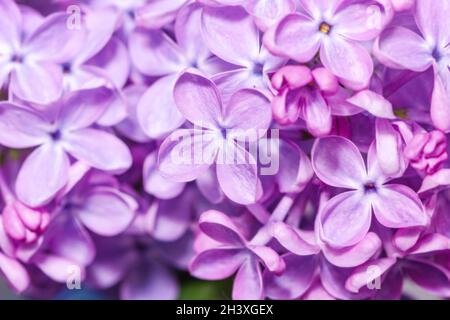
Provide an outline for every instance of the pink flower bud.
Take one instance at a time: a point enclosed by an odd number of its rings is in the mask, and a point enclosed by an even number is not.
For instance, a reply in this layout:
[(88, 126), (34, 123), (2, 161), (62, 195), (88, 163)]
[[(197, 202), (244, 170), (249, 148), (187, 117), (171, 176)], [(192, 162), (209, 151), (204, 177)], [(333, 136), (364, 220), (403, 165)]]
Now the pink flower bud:
[(447, 146), (447, 138), (441, 131), (435, 130), (435, 131), (424, 133), (420, 133), (415, 135), (405, 148), (404, 153), (405, 155), (410, 161), (411, 166), (420, 172), (430, 175), (434, 173), (440, 169), (442, 164), (449, 158), (446, 150)]
[(327, 69), (322, 67), (321, 68), (317, 68), (312, 71), (312, 76), (315, 82), (321, 91), (322, 91), (328, 94), (335, 94), (338, 90), (339, 86), (337, 78)]
[(26, 206), (18, 201), (14, 201), (7, 204), (3, 211), (3, 222), (4, 228), (8, 236), (17, 241), (22, 241), (28, 243), (35, 241), (41, 232), (43, 232), (48, 224), (48, 217), (44, 219), (49, 214), (38, 209), (33, 209)]
[(279, 90), (286, 87), (292, 90), (300, 88), (308, 84), (313, 80), (312, 75), (310, 69), (304, 66), (294, 65), (289, 65), (291, 66), (286, 66), (280, 69), (273, 75), (272, 80), (272, 85), (275, 89)]

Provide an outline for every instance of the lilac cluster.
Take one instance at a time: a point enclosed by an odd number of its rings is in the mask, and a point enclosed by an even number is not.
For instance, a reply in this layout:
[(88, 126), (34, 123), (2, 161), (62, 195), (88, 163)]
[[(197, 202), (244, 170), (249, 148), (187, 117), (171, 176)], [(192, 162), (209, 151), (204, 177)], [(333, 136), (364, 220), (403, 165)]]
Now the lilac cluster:
[(233, 278), (232, 299), (397, 299), (407, 296), (405, 281), (412, 282), (438, 298), (450, 298), (450, 168), (448, 138), (450, 123), (450, 0), (0, 0), (0, 272), (15, 291), (29, 297), (51, 298), (63, 289), (90, 289), (123, 299), (177, 299), (180, 291), (180, 273), (210, 281)]

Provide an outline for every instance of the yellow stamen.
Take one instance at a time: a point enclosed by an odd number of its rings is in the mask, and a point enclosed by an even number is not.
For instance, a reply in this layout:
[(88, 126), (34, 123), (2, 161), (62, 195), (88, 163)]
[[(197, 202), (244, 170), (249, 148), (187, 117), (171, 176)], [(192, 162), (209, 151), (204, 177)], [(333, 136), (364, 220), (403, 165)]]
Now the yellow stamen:
[(328, 24), (324, 22), (320, 24), (319, 31), (323, 33), (328, 34), (330, 32), (331, 28), (332, 27)]

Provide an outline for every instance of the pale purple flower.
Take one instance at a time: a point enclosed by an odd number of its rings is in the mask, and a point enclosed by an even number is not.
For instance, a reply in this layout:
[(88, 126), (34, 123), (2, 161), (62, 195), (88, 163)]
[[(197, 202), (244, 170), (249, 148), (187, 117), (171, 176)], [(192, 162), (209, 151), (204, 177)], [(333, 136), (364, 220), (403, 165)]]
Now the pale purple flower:
[(154, 30), (138, 29), (133, 32), (129, 39), (129, 48), (132, 61), (137, 70), (148, 76), (161, 77), (153, 83), (143, 95), (137, 107), (137, 114), (139, 122), (144, 132), (151, 138), (162, 138), (183, 124), (185, 120), (176, 107), (173, 97), (173, 87), (179, 76), (183, 71), (189, 68), (194, 68), (207, 73), (215, 68), (215, 59), (210, 60), (211, 54), (201, 40), (200, 25), (201, 8), (195, 3), (186, 7), (178, 13), (177, 20), (175, 24), (175, 33), (176, 43), (162, 30)]
[(415, 11), (415, 18), (419, 32), (401, 25), (394, 25), (384, 30), (377, 41), (375, 48), (376, 55), (380, 61), (390, 68), (411, 70), (417, 72), (422, 72), (432, 68), (434, 73), (434, 87), (431, 99), (431, 106), (430, 113), (432, 121), (436, 128), (445, 131), (450, 130), (450, 110), (449, 106), (450, 102), (450, 71), (449, 67), (450, 61), (450, 26), (447, 18), (450, 11), (450, 4), (445, 0), (430, 1), (424, 0), (417, 0)]
[(412, 283), (437, 298), (450, 299), (450, 166), (449, 121), (450, 1), (441, 0), (0, 0), (0, 275), (21, 298), (56, 299), (76, 298), (127, 299), (163, 299), (190, 298), (191, 285), (217, 287), (206, 282), (231, 278), (232, 292), (215, 292), (225, 298), (243, 299), (348, 300), (411, 299), (422, 298), (408, 284)]
[(202, 232), (208, 237), (213, 240), (211, 244), (205, 246), (198, 254), (191, 263), (189, 268), (191, 273), (200, 278), (208, 280), (214, 280), (225, 279), (237, 272), (233, 286), (233, 299), (262, 299), (264, 296), (261, 268), (260, 263), (264, 264), (265, 267), (274, 272), (282, 272), (285, 266), (283, 259), (270, 247), (253, 244), (245, 239), (245, 237), (231, 219), (223, 213), (216, 211), (207, 211), (199, 218), (199, 226)]
[(53, 197), (67, 182), (70, 163), (69, 155), (85, 162), (92, 167), (108, 171), (123, 171), (129, 168), (132, 162), (131, 155), (126, 145), (115, 136), (102, 130), (91, 127), (101, 117), (110, 99), (111, 91), (103, 88), (91, 90), (79, 91), (66, 96), (64, 100), (53, 107), (53, 114), (40, 114), (29, 108), (5, 102), (0, 104), (0, 125), (1, 129), (0, 142), (8, 147), (21, 149), (37, 147), (24, 162), (17, 177), (16, 186), (17, 197), (26, 204), (32, 206), (38, 206), (49, 202)]
[(122, 88), (126, 82), (128, 78), (130, 70), (130, 63), (126, 46), (123, 43), (118, 37), (113, 36), (116, 28), (116, 24), (119, 18), (117, 12), (111, 9), (95, 10), (83, 8), (84, 10), (81, 22), (86, 30), (86, 35), (85, 42), (78, 54), (68, 61), (63, 64), (65, 89), (70, 90), (89, 89), (107, 85), (113, 87)]
[(262, 44), (260, 38), (260, 32), (250, 16), (246, 12), (242, 7), (208, 7), (203, 9), (202, 18), (202, 32), (206, 46), (217, 56), (223, 60), (237, 67), (232, 70), (227, 71), (214, 75), (213, 79), (220, 89), (226, 100), (236, 91), (242, 88), (257, 88), (270, 96), (270, 81), (267, 75), (272, 72), (284, 64), (287, 60), (271, 55)]
[(390, 228), (400, 228), (425, 226), (429, 223), (422, 204), (416, 193), (405, 185), (393, 184), (385, 184), (391, 179), (384, 175), (377, 163), (373, 148), (368, 155), (368, 166), (367, 170), (360, 152), (352, 142), (344, 138), (331, 136), (317, 140), (312, 153), (312, 162), (314, 170), (319, 178), (328, 185), (339, 188), (351, 189), (332, 198), (325, 204), (320, 213), (321, 233), (322, 239), (329, 244), (339, 248), (353, 245), (362, 240), (370, 229), (373, 211), (379, 223)]
[[(370, 261), (355, 270), (346, 282), (347, 289), (353, 292), (358, 292), (359, 290), (378, 277), (384, 280), (381, 285), (380, 296), (385, 299), (397, 299), (401, 298), (404, 274), (419, 286), (428, 291), (438, 296), (446, 298), (450, 297), (450, 273), (445, 263), (448, 258), (448, 250), (450, 243), (448, 238), (438, 234), (428, 234), (421, 237), (415, 246), (405, 252), (398, 252), (396, 257), (393, 252), (386, 257)], [(379, 271), (371, 274), (366, 271), (371, 267), (375, 268)]]
[(88, 0), (90, 6), (96, 9), (104, 10), (110, 8), (114, 8), (120, 19), (116, 25), (122, 28), (128, 34), (133, 31), (134, 28), (141, 26), (152, 29), (158, 29), (172, 22), (180, 9), (192, 0), (150, 0), (152, 1), (144, 0)]
[(282, 124), (291, 124), (296, 122), (300, 118), (306, 122), (306, 126), (309, 132), (315, 136), (323, 136), (329, 134), (332, 128), (332, 109), (346, 109), (348, 104), (341, 95), (336, 95), (338, 91), (338, 81), (326, 68), (319, 68), (312, 70), (303, 66), (285, 66), (277, 71), (272, 78), (272, 86), (279, 91), (278, 95), (272, 99), (272, 107), (274, 116), (277, 121)]
[(295, 0), (197, 0), (200, 2), (212, 6), (242, 6), (253, 18), (255, 22), (262, 31), (264, 31), (268, 28), (273, 25), (284, 16), (295, 11), (297, 4)]
[(9, 90), (15, 96), (21, 99), (41, 104), (45, 104), (56, 101), (63, 95), (63, 64), (73, 58), (80, 49), (85, 38), (85, 30), (81, 28), (68, 28), (68, 16), (64, 13), (57, 13), (50, 15), (37, 25), (23, 23), (28, 16), (21, 13), (19, 7), (11, 0), (1, 1), (0, 8), (0, 86), (9, 81)]
[(327, 68), (346, 85), (353, 89), (362, 89), (368, 87), (373, 71), (373, 63), (369, 53), (362, 43), (366, 41), (374, 40), (381, 31), (389, 15), (389, 4), (385, 1), (343, 1), (335, 0), (325, 1), (321, 0), (317, 1), (300, 0), (299, 12), (290, 14), (284, 17), (278, 24), (267, 31), (264, 37), (264, 42), (271, 52), (278, 55), (285, 56), (302, 63), (310, 62), (319, 51), (322, 64)]
[(243, 204), (250, 204), (256, 202), (261, 195), (261, 183), (258, 177), (256, 160), (248, 151), (238, 144), (236, 139), (245, 139), (245, 134), (250, 131), (249, 141), (257, 139), (264, 134), (271, 122), (271, 112), (269, 102), (265, 96), (257, 91), (248, 89), (244, 89), (235, 93), (230, 99), (228, 105), (224, 106), (217, 88), (209, 79), (190, 73), (184, 73), (176, 83), (174, 91), (175, 100), (179, 110), (186, 119), (199, 128), (177, 130), (164, 141), (159, 150), (159, 168), (164, 175), (174, 181), (183, 182), (195, 180), (207, 169), (214, 164), (220, 186), (225, 195), (235, 202)]

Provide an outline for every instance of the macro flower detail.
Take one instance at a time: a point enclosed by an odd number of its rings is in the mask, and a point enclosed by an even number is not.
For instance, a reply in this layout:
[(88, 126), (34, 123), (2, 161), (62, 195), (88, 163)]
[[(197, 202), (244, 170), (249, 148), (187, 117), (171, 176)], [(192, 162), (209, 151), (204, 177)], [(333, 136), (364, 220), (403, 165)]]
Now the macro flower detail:
[(243, 139), (252, 142), (264, 134), (271, 122), (271, 112), (269, 102), (265, 96), (254, 90), (244, 89), (235, 93), (230, 99), (228, 105), (224, 106), (221, 101), (219, 92), (215, 85), (208, 79), (192, 73), (184, 73), (176, 83), (174, 91), (175, 100), (180, 111), (186, 119), (199, 128), (189, 129), (181, 129), (176, 131), (165, 140), (159, 149), (159, 167), (164, 176), (179, 182), (185, 182), (195, 180), (214, 163), (220, 188), (233, 201), (243, 204), (251, 204), (257, 201), (261, 194), (261, 183), (258, 177), (256, 161), (251, 154), (238, 144), (236, 140)]
[[(327, 69), (353, 89), (362, 89), (368, 86), (370, 78), (373, 72), (373, 63), (368, 52), (359, 42), (374, 40), (382, 29), (383, 20), (381, 7), (378, 12), (378, 23), (371, 23), (368, 7), (377, 3), (373, 1), (364, 1), (359, 4), (334, 0), (330, 1), (315, 1), (301, 0), (299, 12), (287, 15), (274, 27), (265, 34), (264, 40), (270, 51), (276, 54), (288, 57), (302, 63), (309, 61), (319, 52), (321, 61)], [(300, 42), (294, 38), (304, 36), (304, 41)]]
[(429, 223), (422, 204), (416, 193), (406, 186), (394, 184), (386, 184), (390, 179), (381, 172), (373, 152), (369, 151), (367, 163), (368, 167), (367, 171), (362, 157), (354, 144), (345, 138), (331, 136), (317, 140), (312, 153), (312, 162), (314, 170), (319, 178), (328, 185), (339, 188), (351, 189), (332, 198), (324, 205), (321, 212), (322, 236), (325, 241), (332, 246), (339, 247), (351, 246), (361, 241), (370, 229), (372, 212), (380, 223), (389, 228), (401, 228), (425, 226)]
[(383, 31), (376, 43), (376, 52), (379, 59), (388, 66), (398, 69), (405, 69), (417, 72), (423, 72), (432, 67), (434, 74), (434, 85), (431, 100), (431, 107), (430, 111), (431, 119), (437, 128), (446, 131), (450, 130), (449, 86), (450, 80), (450, 71), (449, 67), (450, 59), (449, 42), (450, 38), (448, 21), (447, 17), (450, 10), (449, 2), (442, 0), (434, 1), (418, 0), (414, 14), (420, 34), (414, 30), (401, 26), (393, 26)]
[(18, 98), (36, 103), (45, 104), (58, 100), (63, 92), (63, 64), (71, 59), (81, 47), (85, 36), (84, 30), (71, 30), (65, 27), (67, 18), (65, 14), (57, 13), (49, 16), (45, 19), (38, 17), (40, 23), (27, 29), (23, 29), (24, 21), (31, 18), (21, 12), (19, 7), (11, 0), (4, 0), (0, 6), (0, 18), (3, 22), (0, 26), (2, 35), (0, 39), (0, 66), (2, 70), (0, 74), (0, 85), (6, 83), (10, 75), (9, 88)]
[[(233, 305), (234, 314), (261, 313), (272, 306), (276, 317), (275, 300), (413, 300), (450, 298), (450, 21), (450, 0), (0, 0), (0, 299), (199, 300), (213, 299), (268, 300), (261, 305)], [(209, 306), (190, 308), (187, 303), (177, 309), (177, 316), (219, 314)]]
[(126, 145), (114, 136), (104, 131), (91, 127), (104, 111), (110, 98), (110, 91), (106, 89), (76, 92), (63, 99), (53, 112), (56, 116), (44, 118), (33, 110), (5, 102), (1, 104), (0, 126), (2, 130), (0, 140), (3, 145), (19, 149), (37, 147), (23, 163), (16, 182), (16, 191), (19, 198), (25, 203), (31, 206), (46, 204), (68, 181), (67, 171), (70, 165), (70, 155), (79, 160), (84, 161), (91, 166), (102, 170), (113, 171), (126, 170), (132, 163), (131, 155)]

